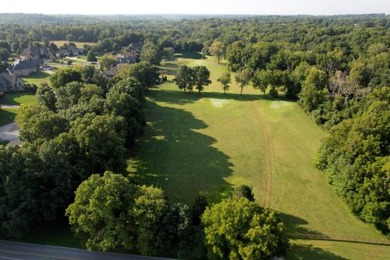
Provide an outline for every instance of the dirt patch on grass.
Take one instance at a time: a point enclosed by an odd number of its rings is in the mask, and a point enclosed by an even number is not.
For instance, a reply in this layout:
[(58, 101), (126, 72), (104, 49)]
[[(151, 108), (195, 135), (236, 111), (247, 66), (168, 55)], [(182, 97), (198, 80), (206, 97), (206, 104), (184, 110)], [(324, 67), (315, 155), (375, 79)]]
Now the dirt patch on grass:
[(224, 104), (225, 104), (229, 101), (225, 99), (218, 99), (210, 98), (210, 101), (214, 107), (216, 107), (220, 108), (224, 106)]
[(276, 109), (283, 107), (290, 106), (293, 104), (291, 102), (283, 101), (273, 101), (271, 104), (271, 108)]

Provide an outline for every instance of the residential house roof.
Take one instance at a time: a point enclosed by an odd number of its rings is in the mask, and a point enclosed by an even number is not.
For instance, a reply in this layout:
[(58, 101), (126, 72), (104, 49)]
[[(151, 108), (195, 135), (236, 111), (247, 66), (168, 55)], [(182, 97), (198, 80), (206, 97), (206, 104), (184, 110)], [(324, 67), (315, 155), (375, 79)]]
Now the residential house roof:
[(3, 92), (7, 92), (11, 90), (23, 89), (25, 86), (25, 84), (17, 77), (13, 75), (11, 75), (7, 73), (0, 73), (0, 91)]
[(116, 63), (118, 64), (125, 63), (135, 63), (137, 62), (138, 56), (135, 52), (131, 51), (130, 52), (126, 52), (122, 54), (117, 55), (116, 59)]
[(27, 48), (23, 50), (23, 51), (20, 55), (21, 58), (25, 60), (30, 60), (35, 59), (46, 58), (50, 55), (47, 49), (48, 48), (42, 47), (31, 46)]
[(119, 68), (117, 67), (112, 67), (111, 69), (104, 72), (104, 77), (108, 77), (109, 78), (113, 77), (117, 75), (119, 71)]
[(40, 66), (43, 64), (43, 60), (42, 59), (30, 60), (23, 60), (19, 59), (15, 61), (9, 66), (9, 70), (13, 71), (18, 70), (33, 68)]

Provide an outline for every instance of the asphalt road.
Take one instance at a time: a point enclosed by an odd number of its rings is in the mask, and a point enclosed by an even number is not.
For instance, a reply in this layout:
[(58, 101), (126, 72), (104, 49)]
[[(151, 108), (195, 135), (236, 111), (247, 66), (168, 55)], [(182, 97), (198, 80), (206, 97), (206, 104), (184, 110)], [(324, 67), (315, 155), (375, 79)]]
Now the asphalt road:
[(59, 259), (64, 260), (77, 260), (81, 259), (96, 260), (121, 260), (125, 259), (144, 260), (151, 260), (164, 259), (162, 258), (145, 257), (143, 256), (122, 254), (101, 252), (95, 252), (97, 251), (90, 252), (86, 250), (56, 246), (42, 245), (18, 242), (0, 240), (0, 260), (19, 260), (24, 259), (33, 260), (44, 260), (51, 259), (55, 260)]

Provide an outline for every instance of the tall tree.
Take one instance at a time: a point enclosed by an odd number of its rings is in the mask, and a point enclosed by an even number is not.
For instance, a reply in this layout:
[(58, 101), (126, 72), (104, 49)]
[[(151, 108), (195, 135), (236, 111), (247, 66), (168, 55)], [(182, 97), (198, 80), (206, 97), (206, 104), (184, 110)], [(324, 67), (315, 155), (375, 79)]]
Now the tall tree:
[(210, 257), (217, 259), (265, 259), (283, 255), (285, 254), (288, 247), (288, 241), (284, 233), (283, 223), (280, 222), (275, 212), (268, 209), (263, 209), (257, 204), (242, 197), (230, 198), (225, 200), (206, 209), (202, 217), (206, 239), (206, 243), (209, 250)]
[(223, 56), (225, 52), (225, 46), (223, 42), (219, 41), (214, 41), (209, 48), (210, 52), (210, 54), (217, 57), (218, 65), (220, 62), (222, 56), (223, 58)]
[(225, 72), (216, 80), (222, 84), (222, 87), (224, 91), (224, 94), (229, 90), (231, 81), (231, 76), (230, 72), (227, 71)]
[(186, 90), (192, 91), (193, 87), (195, 83), (194, 74), (192, 68), (191, 68), (186, 65), (182, 65), (184, 66), (180, 66), (175, 78), (176, 85), (177, 85), (179, 89), (183, 89), (185, 93)]
[(253, 88), (260, 89), (263, 94), (265, 94), (267, 88), (270, 80), (269, 81), (270, 75), (270, 71), (266, 70), (259, 70), (261, 71), (256, 71), (252, 79)]
[(129, 181), (129, 180), (121, 175), (106, 171), (102, 177), (97, 174), (92, 175), (78, 187), (75, 193), (75, 201), (66, 209), (66, 214), (69, 218), (69, 222), (76, 234), (84, 240), (87, 248), (90, 249), (107, 251), (120, 247), (127, 249), (134, 250), (136, 243), (136, 231), (134, 215), (131, 208), (134, 203), (136, 189)]
[(93, 51), (88, 51), (87, 56), (87, 61), (90, 62), (97, 62), (97, 58), (95, 52)]
[(161, 61), (162, 55), (162, 53), (159, 46), (155, 44), (151, 41), (147, 41), (143, 46), (141, 52), (141, 61), (144, 61), (149, 63), (153, 65), (159, 65)]
[(244, 69), (242, 70), (237, 72), (235, 76), (235, 79), (241, 89), (240, 94), (242, 95), (244, 87), (248, 85), (250, 83), (251, 79), (251, 71), (250, 73), (249, 69)]
[(102, 71), (107, 70), (108, 70), (117, 63), (116, 62), (115, 56), (114, 56), (110, 54), (106, 54), (102, 56), (99, 61), (100, 67)]
[(193, 71), (194, 79), (196, 87), (197, 88), (199, 93), (204, 89), (204, 86), (206, 86), (212, 83), (210, 79), (210, 71), (204, 66), (197, 66), (192, 69)]

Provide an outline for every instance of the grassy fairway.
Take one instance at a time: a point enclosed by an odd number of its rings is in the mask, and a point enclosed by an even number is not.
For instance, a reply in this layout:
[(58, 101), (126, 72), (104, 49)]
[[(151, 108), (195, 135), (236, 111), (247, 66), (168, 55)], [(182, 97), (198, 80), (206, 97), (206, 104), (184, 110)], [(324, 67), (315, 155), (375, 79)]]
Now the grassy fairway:
[[(302, 233), (308, 235), (319, 235), (335, 238), (378, 240), (386, 239), (376, 231), (353, 216), (327, 183), (324, 175), (313, 167), (312, 161), (324, 133), (299, 108), (296, 103), (282, 100), (273, 100), (261, 95), (250, 87), (245, 88), (243, 97), (238, 94), (240, 90), (234, 83), (228, 94), (224, 95), (221, 87), (216, 80), (225, 69), (223, 65), (218, 65), (212, 57), (204, 60), (192, 55), (184, 55), (175, 62), (166, 62), (161, 69), (172, 79), (179, 65), (186, 64), (190, 66), (205, 65), (211, 70), (213, 84), (208, 86), (202, 94), (180, 92), (171, 80), (154, 89), (150, 91), (146, 105), (147, 126), (144, 135), (129, 162), (129, 171), (142, 183), (155, 184), (162, 187), (172, 201), (182, 201), (190, 204), (199, 191), (204, 191), (213, 202), (228, 195), (236, 185), (247, 184), (253, 188), (256, 199), (261, 205), (280, 211), (289, 233)], [(360, 252), (361, 244), (350, 243), (307, 240), (295, 242), (290, 258), (296, 258), (300, 256), (311, 255), (311, 259), (318, 259), (319, 250), (312, 250), (310, 245), (335, 255), (344, 255), (355, 259), (358, 255), (369, 258), (375, 248), (366, 244), (367, 252)], [(383, 256), (390, 255), (390, 247), (381, 247), (383, 252)], [(348, 253), (341, 254), (345, 249)]]

